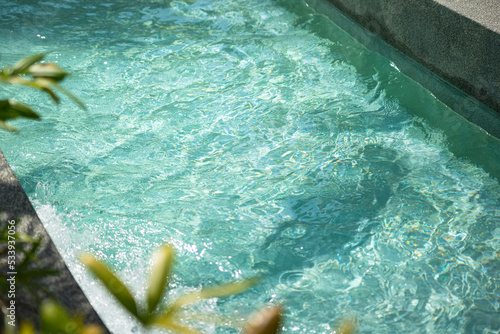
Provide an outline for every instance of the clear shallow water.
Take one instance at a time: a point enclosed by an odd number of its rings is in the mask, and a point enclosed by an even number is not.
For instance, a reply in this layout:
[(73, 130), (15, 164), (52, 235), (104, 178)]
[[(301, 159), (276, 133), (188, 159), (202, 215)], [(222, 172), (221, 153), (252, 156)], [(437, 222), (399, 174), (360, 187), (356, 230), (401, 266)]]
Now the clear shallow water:
[[(201, 307), (205, 312), (244, 315), (268, 302), (285, 302), (287, 312), (285, 332), (328, 333), (339, 316), (354, 315), (360, 319), (360, 333), (492, 333), (500, 331), (500, 263), (499, 154), (499, 143), (453, 113), (422, 88), (400, 74), (391, 61), (371, 53), (325, 19), (301, 10), (300, 2), (246, 1), (198, 1), (193, 3), (148, 1), (122, 2), (30, 1), (4, 2), (0, 10), (0, 38), (3, 66), (34, 52), (52, 52), (48, 57), (74, 74), (65, 85), (87, 103), (89, 113), (83, 112), (67, 101), (57, 110), (46, 98), (23, 89), (18, 98), (37, 106), (44, 117), (43, 122), (16, 122), (20, 135), (0, 133), (1, 148), (72, 270), (110, 329), (117, 333), (137, 332), (137, 328), (105, 295), (74, 259), (78, 251), (89, 250), (108, 260), (140, 295), (150, 252), (167, 241), (176, 245), (178, 256), (174, 292), (256, 275), (264, 277), (261, 285), (236, 298), (209, 301)], [(207, 331), (224, 332), (231, 330), (209, 327)]]

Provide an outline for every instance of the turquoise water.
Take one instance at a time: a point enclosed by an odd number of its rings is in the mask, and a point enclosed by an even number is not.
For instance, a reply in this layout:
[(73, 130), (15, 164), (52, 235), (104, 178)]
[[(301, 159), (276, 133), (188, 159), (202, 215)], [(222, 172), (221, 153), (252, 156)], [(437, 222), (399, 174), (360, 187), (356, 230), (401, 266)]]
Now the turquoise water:
[[(9, 65), (29, 53), (50, 52), (48, 58), (74, 74), (64, 85), (87, 103), (86, 113), (67, 100), (57, 109), (46, 97), (28, 90), (15, 91), (18, 98), (35, 106), (43, 116), (42, 122), (14, 122), (21, 134), (0, 133), (0, 146), (71, 269), (109, 328), (116, 333), (135, 333), (141, 331), (105, 294), (74, 258), (80, 250), (93, 251), (113, 265), (137, 294), (141, 294), (149, 256), (156, 247), (168, 241), (176, 246), (178, 257), (172, 288), (174, 293), (257, 275), (263, 277), (261, 284), (241, 296), (205, 302), (199, 309), (209, 314), (229, 314), (239, 318), (268, 303), (286, 304), (285, 333), (330, 333), (341, 316), (356, 316), (359, 321), (359, 333), (497, 333), (500, 329), (500, 229), (499, 142), (458, 116), (421, 87), (400, 73), (391, 61), (367, 50), (323, 17), (310, 12), (300, 1), (243, 0), (180, 2), (148, 1), (3, 1), (0, 11), (1, 65)], [(227, 333), (233, 330), (202, 325), (205, 332)]]

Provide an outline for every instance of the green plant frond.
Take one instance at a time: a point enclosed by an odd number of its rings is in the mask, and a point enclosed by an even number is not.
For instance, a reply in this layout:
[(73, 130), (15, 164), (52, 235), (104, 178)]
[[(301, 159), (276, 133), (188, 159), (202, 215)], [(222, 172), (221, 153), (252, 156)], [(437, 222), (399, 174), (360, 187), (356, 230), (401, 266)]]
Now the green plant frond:
[(23, 232), (17, 232), (13, 235), (16, 239), (16, 243), (34, 243), (39, 241), (39, 239), (33, 237)]
[(218, 286), (203, 289), (197, 292), (191, 293), (180, 297), (172, 304), (171, 309), (180, 308), (192, 304), (196, 303), (204, 299), (226, 297), (244, 292), (253, 286), (258, 282), (258, 279), (254, 278), (253, 279), (249, 279), (239, 282), (230, 283)]
[(341, 320), (341, 321), (335, 332), (335, 333), (342, 334), (353, 334), (356, 332), (357, 324), (357, 320), (354, 318), (345, 318)]
[(27, 57), (21, 60), (16, 63), (10, 68), (11, 72), (11, 75), (23, 74), (27, 72), (30, 67), (37, 62), (41, 60), (45, 57), (45, 54), (36, 54)]
[(66, 95), (72, 100), (81, 108), (84, 110), (87, 110), (86, 107), (83, 102), (82, 102), (74, 95), (62, 86), (57, 83), (54, 83), (53, 86), (60, 90), (62, 92)]
[(40, 308), (40, 314), (41, 332), (44, 334), (50, 334), (54, 333), (69, 334), (79, 333), (84, 326), (83, 323), (83, 319), (78, 317), (71, 317), (65, 309), (61, 305), (54, 301), (44, 301)]
[[(46, 56), (43, 54), (35, 54), (19, 61), (13, 66), (0, 69), (0, 83), (16, 85), (21, 85), (37, 89), (49, 95), (52, 100), (59, 105), (60, 98), (53, 89), (55, 87), (72, 100), (80, 107), (84, 110), (86, 110), (85, 106), (77, 97), (61, 86), (57, 83), (64, 80), (69, 74), (56, 64), (52, 63), (37, 63)], [(7, 120), (23, 117), (34, 119), (41, 118), (29, 107), (13, 100), (4, 100), (0, 102), (0, 128), (13, 132), (18, 132), (15, 128), (6, 124)]]
[(42, 91), (46, 93), (57, 103), (61, 102), (59, 98), (55, 93), (52, 88), (55, 82), (54, 80), (45, 78), (37, 78), (33, 80), (27, 80), (23, 78), (16, 76), (11, 76), (1, 81), (15, 85), (21, 85), (37, 89)]
[(40, 118), (32, 109), (25, 105), (19, 102), (12, 99), (6, 100), (0, 100), (0, 119), (6, 121), (4, 120), (19, 118), (17, 117), (22, 117), (34, 119), (38, 119)]
[(41, 331), (45, 333), (65, 333), (65, 328), (66, 324), (70, 322), (71, 318), (63, 308), (55, 302), (50, 301), (46, 301), (42, 303), (40, 310), (40, 315)]
[(20, 326), (18, 334), (35, 334), (35, 328), (32, 323), (28, 322), (22, 322)]
[(91, 324), (92, 325), (87, 325), (83, 328), (79, 334), (104, 334), (104, 332), (103, 328), (97, 325)]
[(109, 270), (107, 266), (90, 254), (84, 254), (80, 256), (80, 261), (101, 281), (109, 292), (133, 315), (142, 323), (144, 323), (144, 318), (138, 312), (136, 303), (132, 295), (126, 286)]
[(154, 312), (158, 304), (166, 289), (174, 258), (174, 248), (170, 245), (163, 246), (156, 252), (150, 276), (149, 285), (147, 291), (147, 296), (148, 310), (150, 314)]
[(283, 311), (281, 306), (274, 306), (266, 309), (259, 310), (253, 314), (243, 330), (243, 334), (278, 334), (281, 326), (281, 315)]
[(178, 323), (174, 317), (165, 317), (160, 320), (161, 319), (159, 319), (153, 323), (152, 324), (153, 326), (169, 330), (172, 330), (178, 333), (185, 334), (199, 334), (201, 333), (188, 327), (182, 325)]
[(36, 79), (32, 81), (34, 85), (33, 86), (41, 90), (49, 95), (56, 104), (60, 104), (60, 98), (57, 96), (52, 88), (56, 83), (54, 80), (46, 78), (36, 78)]
[(57, 82), (61, 81), (69, 74), (54, 63), (45, 63), (43, 64), (34, 64), (29, 67), (27, 73), (35, 78), (44, 78), (56, 81)]
[(10, 126), (5, 123), (6, 122), (0, 119), (0, 128), (2, 128), (9, 131), (14, 132), (18, 132), (18, 130), (13, 127)]
[(20, 272), (24, 271), (28, 267), (30, 263), (38, 261), (36, 254), (36, 250), (37, 252), (39, 245), (40, 247), (40, 241), (38, 240), (30, 244), (31, 247), (28, 250), (24, 249), (22, 251), (25, 255), (21, 262), (16, 265), (16, 268), (18, 272)]
[[(16, 243), (24, 242), (22, 243), (30, 243), (35, 242), (38, 240), (23, 232), (16, 232), (13, 236), (12, 234), (11, 237), (15, 237)], [(7, 243), (9, 239), (8, 229), (8, 225), (6, 223), (4, 227), (0, 229), (0, 243)], [(1, 100), (0, 103), (2, 102)]]
[(4, 292), (6, 292), (8, 288), (9, 284), (7, 280), (8, 276), (6, 274), (2, 273), (1, 275), (0, 273), (0, 293), (1, 291), (0, 297), (0, 301), (3, 296), (4, 296)]
[(2, 82), (14, 85), (23, 85), (25, 86), (40, 89), (35, 85), (34, 85), (32, 80), (28, 80), (18, 76), (9, 76), (1, 79)]

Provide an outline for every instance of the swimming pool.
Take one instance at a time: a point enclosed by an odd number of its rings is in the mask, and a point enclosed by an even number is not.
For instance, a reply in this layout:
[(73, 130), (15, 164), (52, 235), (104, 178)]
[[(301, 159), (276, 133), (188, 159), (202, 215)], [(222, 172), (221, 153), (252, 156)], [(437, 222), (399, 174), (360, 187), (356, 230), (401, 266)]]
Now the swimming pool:
[[(498, 170), (499, 142), (462, 119), (423, 88), (399, 72), (396, 64), (366, 49), (321, 16), (292, 11), (299, 1), (220, 1), (172, 2), (152, 1), (5, 1), (0, 18), (0, 44), (10, 47), (1, 56), (7, 66), (26, 54), (51, 51), (49, 58), (74, 74), (66, 86), (88, 104), (88, 115), (66, 101), (58, 110), (43, 97), (23, 90), (19, 98), (36, 106), (44, 116), (43, 122), (17, 122), (21, 134), (0, 133), (0, 146), (68, 265), (107, 325), (117, 334), (139, 331), (74, 260), (78, 251), (89, 250), (108, 260), (140, 295), (149, 253), (163, 242), (173, 242), (178, 252), (174, 292), (261, 274), (263, 283), (239, 297), (209, 301), (201, 306), (205, 312), (241, 315), (272, 301), (286, 303), (286, 332), (327, 333), (341, 316), (358, 316), (360, 333), (490, 333), (500, 330), (499, 305), (500, 224)], [(214, 332), (231, 331), (223, 328), (204, 328)]]

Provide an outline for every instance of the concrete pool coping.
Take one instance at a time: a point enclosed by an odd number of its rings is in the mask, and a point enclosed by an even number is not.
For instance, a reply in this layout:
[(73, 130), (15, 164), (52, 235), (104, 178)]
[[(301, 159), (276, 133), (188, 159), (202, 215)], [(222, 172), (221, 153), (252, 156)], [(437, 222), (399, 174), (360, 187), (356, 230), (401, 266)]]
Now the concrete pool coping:
[[(500, 21), (497, 16), (500, 11), (500, 1), (477, 0), (472, 6), (463, 1), (443, 0), (327, 0), (346, 15), (450, 83), (500, 113)], [(61, 274), (56, 277), (45, 278), (43, 282), (60, 302), (73, 312), (83, 313), (89, 322), (102, 324), (101, 320), (72, 276), (47, 233), (15, 175), (0, 150), (0, 219), (2, 223), (14, 219), (19, 222), (18, 229), (43, 238), (43, 244), (38, 253), (40, 267), (60, 269)], [(491, 134), (500, 138), (499, 115), (483, 111), (483, 107), (475, 100), (459, 92), (456, 96), (451, 96), (443, 90), (439, 79), (431, 80), (428, 73), (408, 69), (416, 80), (431, 91), (441, 100), (466, 118), (482, 127)], [(389, 59), (398, 59), (398, 50), (381, 51), (378, 44), (372, 42), (372, 36), (353, 30), (347, 32), (354, 36), (366, 46), (385, 55), (389, 51)], [(306, 0), (310, 5), (331, 18), (337, 23), (345, 19), (331, 9), (324, 0)], [(19, 316), (30, 319), (36, 316), (30, 309), (19, 310)], [(446, 48), (456, 52), (455, 61), (451, 63)], [(405, 70), (406, 66), (403, 61), (399, 67)], [(426, 43), (425, 38), (430, 38), (433, 42)], [(440, 25), (444, 30), (437, 29), (436, 24)]]
[[(319, 13), (326, 16), (369, 49), (383, 55), (395, 63), (402, 72), (422, 85), (453, 110), (471, 122), (476, 124), (495, 137), (500, 138), (500, 1), (478, 0), (472, 4), (462, 0), (305, 0), (308, 5)], [(456, 93), (450, 93), (449, 85), (455, 89)], [(352, 21), (358, 23), (353, 26)]]

